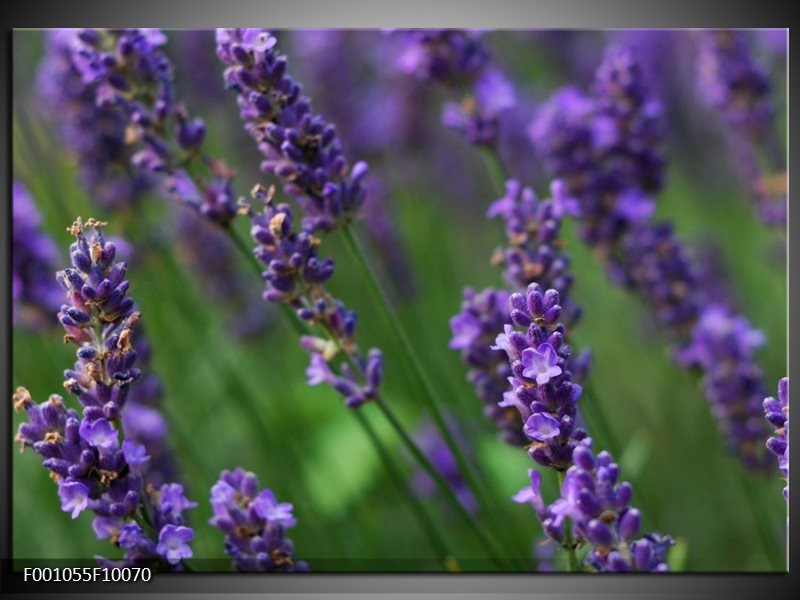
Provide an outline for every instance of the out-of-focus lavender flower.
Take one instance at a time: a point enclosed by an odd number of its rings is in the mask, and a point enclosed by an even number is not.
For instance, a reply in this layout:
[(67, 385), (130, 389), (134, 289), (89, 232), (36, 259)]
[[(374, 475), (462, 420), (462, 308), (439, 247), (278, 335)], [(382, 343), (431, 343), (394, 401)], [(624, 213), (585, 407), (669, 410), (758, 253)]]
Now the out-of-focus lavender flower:
[[(460, 472), (455, 457), (432, 422), (424, 422), (414, 436), (419, 447), (445, 479), (464, 508), (473, 515), (477, 512), (478, 506), (475, 498)], [(412, 485), (416, 492), (424, 496), (431, 496), (437, 493), (437, 487), (428, 474), (419, 469), (414, 475)], [(458, 436), (460, 431), (452, 417), (448, 422), (449, 428)]]
[(175, 57), (176, 70), (183, 77), (178, 82), (179, 86), (185, 81), (186, 85), (185, 92), (190, 93), (192, 101), (209, 105), (213, 103), (223, 101), (224, 91), (220, 88), (215, 49), (215, 38), (214, 31), (210, 29), (188, 29), (180, 31), (175, 40), (180, 47)]
[[(540, 492), (541, 476), (538, 471), (529, 470), (531, 485), (523, 489), (513, 497), (516, 502), (532, 504), (547, 536), (564, 546), (571, 537), (573, 548), (588, 544), (591, 548), (585, 560), (586, 567), (598, 572), (625, 572), (630, 571), (661, 572), (670, 570), (665, 562), (667, 549), (674, 544), (671, 537), (653, 533), (637, 538), (641, 520), (640, 511), (630, 505), (633, 492), (632, 486), (626, 482), (619, 482), (619, 468), (607, 451), (593, 454), (591, 438), (584, 438), (573, 450), (572, 465), (566, 472), (558, 499), (547, 506)], [(567, 528), (571, 525), (571, 536), (567, 536)]]
[(368, 170), (366, 162), (357, 162), (352, 167), (347, 163), (336, 128), (321, 116), (312, 112), (310, 99), (302, 93), (300, 86), (287, 74), (287, 58), (278, 52), (276, 39), (265, 29), (217, 29), (217, 55), (227, 67), (224, 76), (227, 87), (237, 92), (241, 118), (245, 121), (245, 129), (256, 141), (265, 158), (261, 169), (280, 178), (284, 184), (284, 191), (303, 205), (314, 228), (333, 229), (349, 222), (364, 202), (365, 193), (362, 181)]
[(133, 148), (128, 137), (128, 121), (123, 114), (99, 101), (97, 87), (86, 84), (74, 62), (79, 29), (53, 29), (46, 32), (46, 52), (37, 74), (38, 93), (45, 112), (51, 120), (57, 123), (61, 138), (77, 158), (80, 182), (88, 190), (90, 198), (102, 208), (111, 209), (134, 204), (152, 185), (147, 173), (129, 169)]
[(185, 527), (182, 512), (195, 506), (183, 496), (183, 488), (176, 484), (164, 484), (158, 490), (149, 484), (145, 489), (144, 473), (150, 458), (147, 448), (133, 439), (120, 436), (122, 414), (132, 383), (141, 377), (141, 372), (136, 366), (137, 353), (133, 345), (135, 324), (140, 316), (127, 292), (124, 263), (113, 263), (117, 248), (103, 236), (101, 223), (89, 218), (85, 227), (79, 218), (69, 229), (76, 238), (70, 249), (73, 267), (60, 272), (58, 278), (65, 289), (68, 301), (59, 312), (59, 318), (67, 333), (65, 339), (78, 345), (76, 366), (65, 371), (64, 387), (79, 400), (83, 408), (81, 417), (75, 409), (68, 409), (60, 396), (54, 395), (41, 404), (34, 403), (28, 391), (20, 386), (14, 396), (14, 408), (26, 410), (29, 419), (20, 425), (16, 440), (43, 457), (43, 465), (58, 484), (62, 508), (74, 518), (87, 509), (96, 514), (94, 528), (97, 535), (126, 549), (123, 564), (163, 564), (180, 570), (180, 559), (192, 556), (187, 543), (191, 538), (191, 529)]
[(787, 483), (783, 490), (783, 494), (788, 503), (789, 497), (788, 482), (789, 472), (789, 380), (787, 376), (778, 382), (778, 398), (768, 397), (763, 402), (763, 408), (767, 421), (776, 428), (773, 435), (767, 440), (766, 447), (778, 458), (779, 468)]
[(698, 49), (698, 89), (706, 102), (720, 113), (728, 126), (727, 131), (733, 156), (744, 183), (749, 189), (755, 201), (760, 216), (765, 223), (780, 226), (785, 225), (787, 196), (784, 153), (779, 150), (775, 135), (774, 104), (769, 74), (755, 58), (748, 30), (711, 30), (697, 33)]
[[(608, 276), (615, 282), (642, 297), (661, 321), (676, 333), (679, 345), (693, 345), (686, 341), (695, 327), (698, 340), (706, 337), (701, 316), (707, 311), (714, 313), (698, 279), (697, 268), (683, 243), (674, 233), (669, 223), (652, 222), (653, 201), (650, 195), (662, 188), (664, 163), (657, 146), (663, 132), (660, 103), (649, 93), (643, 74), (631, 49), (612, 47), (598, 71), (592, 96), (588, 96), (571, 87), (557, 93), (543, 106), (530, 128), (530, 133), (549, 169), (566, 183), (567, 193), (579, 199), (584, 239), (605, 260)], [(758, 400), (761, 396), (760, 374), (750, 354), (731, 355), (724, 344), (714, 344), (715, 359), (700, 362), (689, 360), (685, 354), (681, 364), (697, 366), (705, 372), (705, 392), (721, 421), (721, 428), (747, 465), (757, 464), (754, 440), (764, 433)], [(761, 432), (756, 431), (759, 420), (762, 424)]]
[(43, 232), (40, 215), (29, 192), (21, 182), (14, 181), (12, 189), (12, 207), (13, 219), (12, 242), (12, 281), (13, 315), (14, 324), (34, 328), (46, 327), (52, 320), (52, 313), (57, 310), (63, 299), (63, 293), (53, 277), (54, 266), (60, 257), (54, 241)]
[(272, 491), (267, 488), (260, 490), (258, 481), (255, 475), (240, 468), (230, 471), (223, 471), (219, 479), (211, 489), (210, 502), (214, 513), (209, 522), (225, 534), (225, 551), (233, 560), (234, 568), (239, 571), (278, 572), (308, 572), (308, 564), (294, 558), (294, 543), (286, 537), (286, 530), (296, 525), (296, 520), (292, 513), (292, 504), (278, 502)]
[(237, 259), (235, 255), (236, 249), (226, 233), (216, 226), (191, 210), (181, 209), (175, 213), (175, 227), (178, 250), (187, 265), (200, 281), (204, 295), (226, 312), (228, 325), (227, 330), (240, 339), (253, 339), (266, 329), (268, 322), (268, 316), (259, 302), (258, 284), (236, 269)]
[[(267, 286), (264, 297), (268, 301), (284, 303), (293, 309), (303, 322), (321, 327), (327, 337), (303, 336), (299, 342), (311, 355), (311, 362), (306, 372), (309, 385), (327, 383), (343, 396), (347, 405), (354, 408), (375, 397), (383, 377), (383, 360), (380, 350), (373, 347), (366, 356), (362, 355), (355, 339), (356, 327), (356, 314), (346, 308), (342, 302), (332, 297), (324, 285), (333, 274), (334, 266), (332, 259), (320, 259), (316, 252), (320, 242), (311, 223), (307, 221), (298, 230), (295, 226), (292, 210), (287, 204), (274, 204), (274, 190), (256, 186), (253, 191), (253, 198), (264, 205), (261, 212), (254, 212), (251, 206), (246, 208), (252, 219), (251, 236), (257, 244), (254, 254), (266, 267), (263, 276)], [(344, 363), (335, 371), (331, 363), (338, 355)]]
[[(166, 175), (166, 191), (180, 201), (192, 206), (206, 217), (224, 225), (235, 215), (236, 203), (231, 185), (232, 171), (220, 161), (205, 154), (202, 149), (206, 127), (201, 119), (190, 116), (186, 108), (177, 102), (174, 86), (172, 64), (159, 48), (166, 42), (166, 36), (158, 29), (76, 29), (63, 33), (67, 60), (85, 89), (85, 94), (93, 96), (96, 108), (112, 113), (124, 132), (123, 142), (130, 157), (130, 163), (137, 172)], [(204, 164), (210, 178), (190, 177), (186, 169), (189, 163)]]
[(774, 112), (771, 95), (771, 87), (767, 73), (754, 59), (748, 32), (741, 30), (710, 30), (698, 32), (698, 85), (701, 94), (708, 104), (720, 111), (731, 126), (745, 129), (752, 135), (762, 135), (770, 125)]
[(448, 127), (457, 131), (471, 143), (479, 146), (494, 147), (498, 142), (501, 115), (516, 106), (516, 94), (513, 84), (496, 68), (490, 66), (490, 55), (481, 38), (483, 32), (457, 29), (432, 30), (396, 30), (391, 33), (403, 44), (396, 61), (399, 69), (420, 79), (437, 81), (455, 90), (465, 92), (460, 102), (449, 102), (443, 107), (442, 121)]
[(757, 33), (759, 40), (764, 47), (776, 57), (784, 61), (786, 57), (788, 45), (788, 29), (784, 28), (775, 28), (773, 29), (759, 29)]

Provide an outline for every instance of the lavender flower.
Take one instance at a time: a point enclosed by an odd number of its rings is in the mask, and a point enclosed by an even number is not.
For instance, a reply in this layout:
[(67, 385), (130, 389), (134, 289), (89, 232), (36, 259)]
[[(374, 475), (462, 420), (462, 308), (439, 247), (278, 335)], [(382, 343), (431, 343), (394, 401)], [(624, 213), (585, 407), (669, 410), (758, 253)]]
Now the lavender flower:
[[(418, 429), (414, 437), (419, 447), (445, 479), (460, 502), (469, 513), (474, 514), (478, 511), (477, 501), (460, 472), (454, 456), (432, 422), (424, 422)], [(427, 473), (421, 470), (417, 470), (412, 480), (412, 485), (416, 492), (424, 496), (433, 496), (437, 491), (436, 485)], [(459, 437), (459, 429), (454, 419), (448, 418), (448, 427)]]
[(124, 114), (99, 100), (97, 86), (86, 84), (74, 62), (79, 31), (74, 29), (53, 29), (46, 32), (46, 53), (37, 73), (38, 94), (44, 110), (50, 119), (58, 123), (60, 136), (77, 158), (80, 182), (88, 190), (90, 198), (102, 208), (111, 209), (135, 204), (151, 186), (151, 178), (144, 172), (129, 169), (133, 151), (128, 135), (128, 121)]
[[(508, 356), (511, 374), (508, 378), (512, 388), (505, 393), (499, 405), (517, 408), (524, 424), (523, 432), (531, 442), (527, 450), (532, 459), (541, 465), (563, 471), (571, 464), (573, 450), (578, 442), (586, 436), (586, 431), (576, 426), (577, 404), (582, 392), (581, 386), (573, 382), (572, 373), (567, 369), (571, 350), (564, 340), (565, 326), (557, 322), (562, 311), (559, 292), (551, 288), (544, 293), (537, 283), (531, 283), (524, 294), (514, 293), (509, 297), (510, 317), (514, 325), (506, 324), (504, 332), (498, 335), (495, 348), (504, 350)], [(524, 328), (524, 332), (518, 331), (514, 326)]]
[[(82, 29), (65, 32), (66, 57), (88, 96), (93, 97), (97, 108), (110, 112), (124, 129), (124, 141), (131, 154), (129, 163), (140, 173), (166, 174), (166, 187), (170, 195), (196, 209), (207, 218), (224, 225), (235, 215), (236, 205), (231, 185), (232, 171), (220, 161), (203, 154), (202, 147), (206, 127), (201, 119), (190, 116), (186, 108), (176, 101), (172, 65), (160, 49), (167, 37), (158, 29), (124, 29), (112, 30)], [(211, 178), (207, 181), (190, 177), (184, 166), (197, 158), (206, 168)]]
[(124, 263), (113, 263), (117, 248), (103, 236), (101, 223), (89, 218), (85, 227), (79, 218), (69, 229), (76, 238), (70, 249), (73, 267), (58, 273), (58, 279), (67, 292), (68, 304), (63, 304), (58, 316), (67, 333), (65, 339), (78, 345), (76, 366), (65, 372), (64, 387), (79, 400), (83, 408), (81, 417), (56, 394), (41, 404), (35, 404), (27, 390), (20, 386), (14, 396), (14, 407), (28, 412), (28, 420), (20, 425), (16, 440), (43, 457), (43, 465), (58, 484), (62, 509), (75, 518), (87, 509), (96, 514), (93, 525), (97, 535), (125, 548), (124, 564), (163, 564), (180, 570), (180, 559), (192, 556), (187, 544), (193, 533), (184, 523), (182, 511), (195, 505), (187, 500), (180, 485), (164, 484), (157, 490), (151, 484), (145, 488), (143, 473), (150, 458), (145, 447), (132, 439), (120, 439), (120, 420), (132, 383), (141, 377), (141, 371), (135, 366), (137, 353), (133, 346), (133, 329), (140, 316), (127, 292)]
[(15, 324), (35, 328), (43, 327), (50, 321), (49, 314), (57, 310), (63, 297), (62, 291), (52, 276), (53, 266), (59, 258), (59, 253), (52, 239), (43, 232), (41, 226), (41, 219), (33, 200), (25, 186), (20, 181), (14, 181), (12, 191), (13, 228), (12, 233), (12, 280), (13, 318)]
[(785, 160), (776, 143), (772, 91), (767, 71), (756, 62), (747, 31), (733, 30), (713, 30), (698, 33), (698, 88), (705, 102), (718, 111), (728, 125), (729, 142), (744, 182), (748, 187), (755, 201), (761, 218), (767, 224), (784, 226), (786, 217), (786, 189)]
[[(562, 297), (561, 315), (566, 327), (575, 325), (581, 313), (568, 296), (574, 279), (569, 271), (569, 258), (560, 251), (559, 230), (562, 219), (566, 214), (578, 214), (577, 200), (566, 197), (563, 184), (557, 180), (551, 187), (553, 198), (539, 202), (530, 188), (524, 188), (514, 179), (506, 182), (506, 195), (491, 204), (487, 213), (489, 217), (502, 216), (505, 222), (508, 246), (495, 252), (493, 263), (504, 265), (506, 280), (514, 291), (524, 290), (531, 282), (558, 290)], [(510, 321), (506, 302), (511, 292), (502, 292), (490, 288), (478, 294), (469, 289), (465, 290), (461, 312), (451, 320), (452, 339), (449, 347), (461, 350), (464, 361), (471, 367), (468, 376), (478, 395), (486, 403), (485, 414), (500, 426), (503, 439), (511, 444), (524, 445), (528, 442), (522, 432), (520, 413), (503, 399), (511, 369), (502, 350), (492, 345), (497, 333)], [(586, 354), (582, 354), (579, 360), (571, 359), (570, 367), (576, 375), (583, 376), (588, 367)], [(532, 354), (525, 356), (532, 366)]]
[[(253, 191), (253, 198), (263, 203), (263, 210), (258, 214), (247, 206), (252, 222), (251, 234), (257, 245), (255, 255), (266, 267), (263, 276), (268, 287), (263, 297), (270, 301), (283, 303), (294, 309), (301, 320), (311, 325), (319, 325), (324, 331), (327, 337), (303, 336), (300, 343), (311, 355), (311, 362), (306, 372), (309, 385), (327, 383), (340, 393), (349, 407), (357, 407), (376, 396), (383, 377), (383, 360), (379, 349), (371, 349), (366, 357), (361, 355), (355, 339), (356, 315), (328, 293), (324, 286), (333, 273), (334, 265), (331, 259), (319, 259), (316, 248), (321, 241), (315, 236), (313, 224), (305, 222), (298, 231), (295, 227), (292, 209), (286, 204), (273, 203), (274, 189), (267, 190), (257, 185)], [(329, 363), (338, 355), (344, 360), (337, 375)]]
[(460, 103), (449, 102), (443, 107), (442, 121), (446, 126), (457, 131), (471, 143), (479, 146), (494, 147), (498, 142), (501, 115), (516, 105), (516, 94), (512, 83), (497, 69), (489, 66), (490, 56), (481, 39), (481, 32), (453, 29), (440, 30), (399, 30), (393, 33), (403, 42), (403, 48), (396, 61), (400, 70), (423, 80), (435, 80), (455, 90), (466, 90)]
[(513, 497), (515, 501), (532, 505), (547, 535), (561, 545), (567, 544), (567, 518), (571, 521), (571, 538), (575, 548), (588, 543), (591, 548), (585, 559), (586, 566), (597, 572), (617, 572), (638, 571), (661, 572), (670, 570), (665, 561), (666, 551), (674, 543), (670, 537), (652, 533), (637, 539), (641, 519), (640, 512), (629, 504), (634, 490), (628, 482), (619, 482), (619, 468), (607, 451), (593, 454), (591, 438), (585, 438), (574, 447), (572, 458), (573, 465), (567, 470), (560, 492), (561, 497), (546, 506), (540, 491), (541, 476), (538, 471), (529, 470), (531, 484)]
[(211, 490), (210, 500), (213, 510), (213, 516), (208, 522), (225, 533), (225, 551), (233, 560), (234, 568), (239, 571), (280, 572), (307, 571), (309, 566), (303, 561), (297, 561), (294, 556), (294, 544), (286, 536), (286, 530), (296, 525), (292, 504), (278, 502), (270, 489), (259, 490), (258, 480), (253, 473), (237, 468), (232, 471), (223, 471)]
[[(715, 316), (697, 276), (697, 269), (683, 243), (675, 235), (670, 224), (650, 222), (654, 204), (650, 195), (662, 187), (664, 161), (657, 148), (663, 132), (661, 104), (648, 92), (644, 76), (631, 49), (616, 47), (609, 50), (598, 72), (592, 96), (587, 96), (573, 88), (562, 90), (543, 106), (530, 128), (530, 134), (550, 170), (565, 182), (567, 193), (578, 199), (583, 223), (582, 237), (605, 260), (608, 276), (615, 282), (642, 297), (662, 322), (675, 331), (679, 346), (697, 345), (686, 338), (705, 338), (703, 314)], [(759, 402), (761, 395), (760, 374), (750, 354), (731, 353), (724, 344), (711, 344), (715, 358), (701, 361), (692, 360), (686, 352), (677, 352), (683, 366), (696, 366), (704, 371), (705, 390), (730, 444), (749, 467), (760, 462), (755, 440), (764, 434)]]
[(788, 399), (789, 387), (789, 380), (786, 376), (780, 380), (778, 386), (778, 399), (771, 397), (766, 398), (763, 403), (764, 411), (767, 421), (776, 428), (773, 435), (767, 441), (766, 446), (779, 459), (779, 467), (787, 483), (783, 490), (783, 494), (788, 503), (789, 453), (789, 403)]
[(245, 129), (256, 141), (265, 158), (261, 166), (263, 171), (279, 177), (284, 183), (285, 192), (299, 201), (306, 211), (313, 228), (333, 229), (350, 221), (364, 201), (365, 195), (362, 181), (367, 172), (367, 163), (359, 162), (351, 167), (347, 164), (336, 129), (321, 116), (313, 113), (309, 98), (303, 95), (300, 87), (287, 73), (287, 60), (276, 49), (277, 41), (266, 29), (217, 29), (217, 55), (228, 67), (225, 71), (226, 86), (237, 92), (241, 118), (246, 122)]
[(774, 111), (772, 103), (770, 82), (766, 71), (757, 64), (754, 58), (747, 32), (740, 30), (710, 30), (701, 32), (697, 36), (699, 53), (697, 62), (699, 91), (708, 104), (718, 110), (732, 127), (743, 128), (751, 135), (758, 136), (763, 135), (771, 123)]

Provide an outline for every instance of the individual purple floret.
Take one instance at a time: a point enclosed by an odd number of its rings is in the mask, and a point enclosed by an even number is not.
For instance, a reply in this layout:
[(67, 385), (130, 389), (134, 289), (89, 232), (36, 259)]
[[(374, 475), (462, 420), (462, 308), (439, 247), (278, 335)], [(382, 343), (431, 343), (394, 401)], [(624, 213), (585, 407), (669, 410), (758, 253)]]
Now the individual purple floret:
[(67, 333), (64, 339), (78, 345), (76, 366), (65, 371), (64, 387), (81, 402), (82, 414), (66, 406), (60, 396), (54, 395), (41, 404), (35, 404), (27, 390), (20, 386), (14, 396), (14, 406), (28, 412), (28, 420), (20, 425), (16, 440), (43, 457), (43, 465), (58, 484), (62, 509), (76, 519), (86, 509), (97, 515), (93, 524), (96, 534), (125, 549), (124, 564), (155, 564), (182, 570), (181, 559), (192, 556), (188, 545), (193, 533), (184, 523), (183, 511), (196, 505), (186, 500), (181, 485), (164, 483), (159, 489), (145, 483), (147, 464), (151, 459), (146, 446), (122, 434), (122, 416), (132, 383), (140, 378), (141, 372), (136, 366), (137, 352), (134, 348), (134, 328), (140, 316), (129, 296), (124, 263), (113, 263), (117, 248), (102, 233), (102, 223), (89, 219), (85, 226), (78, 218), (69, 230), (77, 238), (70, 248), (73, 268), (59, 272), (58, 277), (66, 291), (68, 301), (59, 312), (59, 318)]
[(41, 219), (33, 200), (25, 186), (20, 181), (14, 181), (12, 191), (12, 209), (13, 217), (12, 240), (12, 288), (14, 324), (34, 328), (44, 327), (51, 323), (51, 314), (57, 310), (63, 299), (63, 293), (53, 277), (54, 266), (59, 259), (59, 253), (53, 240), (42, 231)]
[(786, 220), (787, 187), (784, 152), (779, 150), (775, 136), (775, 112), (769, 74), (756, 60), (750, 41), (750, 32), (742, 30), (710, 30), (697, 33), (698, 49), (697, 70), (699, 91), (705, 102), (718, 111), (728, 125), (727, 132), (732, 153), (744, 183), (750, 190), (762, 220), (768, 224), (783, 226)]
[(153, 183), (147, 173), (131, 170), (130, 165), (133, 149), (128, 140), (128, 119), (119, 111), (100, 102), (96, 86), (86, 84), (74, 62), (76, 49), (81, 44), (77, 38), (79, 29), (53, 29), (46, 32), (46, 52), (37, 74), (38, 95), (47, 116), (57, 124), (61, 138), (77, 159), (80, 183), (88, 190), (91, 200), (106, 210), (135, 204)]
[[(236, 214), (236, 200), (231, 184), (233, 173), (225, 164), (203, 153), (205, 126), (202, 119), (190, 116), (186, 108), (177, 101), (174, 86), (172, 65), (160, 48), (166, 41), (166, 36), (159, 29), (77, 29), (65, 34), (69, 60), (87, 94), (92, 95), (98, 108), (111, 113), (124, 128), (124, 143), (131, 153), (130, 163), (138, 172), (165, 175), (166, 191), (178, 200), (193, 207), (207, 218), (224, 225)], [(204, 164), (208, 175), (207, 181), (189, 174), (186, 168), (190, 162)]]
[(287, 74), (287, 58), (278, 52), (276, 39), (265, 29), (217, 29), (217, 55), (227, 67), (224, 76), (227, 87), (237, 92), (241, 118), (245, 121), (245, 129), (256, 141), (265, 158), (261, 166), (262, 170), (281, 179), (286, 193), (302, 203), (313, 228), (334, 229), (350, 221), (365, 200), (363, 181), (368, 169), (366, 162), (357, 162), (351, 167), (346, 161), (336, 129), (320, 115), (312, 113), (311, 100), (302, 93), (300, 86)]
[(516, 292), (509, 297), (510, 317), (513, 324), (506, 324), (503, 332), (497, 336), (495, 348), (504, 350), (507, 354), (511, 372), (509, 379), (511, 387), (504, 395), (501, 405), (518, 409), (524, 425), (523, 432), (530, 441), (528, 452), (532, 459), (542, 465), (562, 472), (570, 466), (575, 445), (586, 436), (586, 431), (576, 426), (577, 404), (582, 392), (581, 386), (574, 382), (568, 367), (570, 348), (565, 342), (565, 326), (558, 321), (562, 310), (559, 293), (552, 288), (544, 292), (537, 283), (531, 283), (524, 294)]
[[(253, 254), (267, 267), (263, 274), (267, 288), (263, 296), (267, 301), (284, 303), (294, 310), (301, 321), (322, 328), (326, 337), (305, 335), (301, 339), (301, 346), (311, 354), (311, 361), (306, 373), (309, 385), (328, 383), (343, 396), (347, 405), (354, 408), (375, 397), (383, 377), (383, 362), (380, 350), (373, 347), (365, 357), (361, 354), (355, 339), (356, 327), (356, 314), (330, 295), (324, 285), (333, 274), (334, 266), (332, 259), (320, 259), (316, 252), (320, 242), (311, 223), (305, 222), (298, 230), (295, 226), (292, 210), (287, 204), (274, 204), (274, 190), (256, 186), (253, 191), (253, 199), (264, 203), (261, 212), (256, 212), (250, 207), (245, 207), (252, 220), (251, 237), (258, 244)], [(344, 361), (337, 370), (331, 363), (338, 356)]]
[(767, 421), (776, 428), (773, 435), (767, 441), (766, 446), (778, 458), (780, 470), (787, 483), (783, 490), (783, 494), (788, 503), (789, 497), (788, 483), (789, 473), (789, 378), (784, 376), (778, 383), (778, 399), (770, 396), (763, 401), (763, 408)]
[(210, 502), (214, 513), (209, 522), (225, 534), (225, 551), (233, 560), (234, 567), (237, 571), (260, 572), (308, 572), (308, 564), (294, 558), (294, 543), (286, 537), (286, 531), (297, 524), (291, 504), (278, 502), (272, 491), (267, 488), (260, 490), (258, 480), (254, 474), (237, 467), (232, 471), (223, 471), (219, 479), (211, 489)]
[[(477, 501), (462, 475), (454, 456), (444, 440), (432, 422), (424, 422), (419, 428), (414, 436), (419, 447), (445, 479), (459, 501), (469, 513), (474, 514), (478, 511)], [(434, 482), (427, 473), (421, 470), (417, 470), (412, 479), (412, 485), (416, 492), (424, 496), (434, 496), (438, 491)], [(458, 435), (459, 429), (454, 419), (448, 419), (448, 427)]]
[[(626, 482), (619, 482), (619, 468), (607, 451), (593, 454), (591, 438), (585, 438), (574, 447), (571, 461), (573, 465), (567, 470), (561, 486), (560, 497), (547, 506), (540, 492), (541, 476), (537, 470), (529, 470), (531, 485), (523, 489), (513, 497), (516, 502), (532, 504), (547, 536), (563, 546), (571, 543), (573, 549), (588, 544), (590, 549), (585, 559), (585, 566), (596, 572), (626, 572), (630, 571), (661, 572), (668, 571), (666, 552), (673, 542), (669, 536), (651, 533), (637, 539), (641, 520), (640, 511), (630, 505), (633, 492), (632, 486)], [(567, 536), (568, 526), (572, 535)]]

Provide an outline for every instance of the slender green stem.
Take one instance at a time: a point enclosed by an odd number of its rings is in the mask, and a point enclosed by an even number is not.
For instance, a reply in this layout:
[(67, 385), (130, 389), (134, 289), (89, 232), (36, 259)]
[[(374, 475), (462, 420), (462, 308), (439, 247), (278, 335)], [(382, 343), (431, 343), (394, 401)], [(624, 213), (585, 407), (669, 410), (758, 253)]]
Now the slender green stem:
[[(567, 559), (567, 567), (569, 572), (580, 572), (572, 537), (572, 527), (571, 520), (568, 520), (565, 524), (564, 534), (565, 536), (565, 542), (563, 546)], [(557, 471), (558, 488), (559, 492), (562, 488), (565, 475), (563, 471)]]
[(481, 543), (492, 561), (498, 569), (505, 570), (505, 566), (500, 559), (502, 553), (496, 544), (478, 524), (455, 495), (452, 489), (440, 473), (410, 437), (396, 415), (379, 395), (374, 401), (395, 430), (403, 443), (420, 465), (432, 479), (448, 502), (474, 533)]
[(453, 559), (447, 549), (447, 545), (433, 520), (428, 514), (420, 499), (414, 494), (409, 492), (403, 477), (374, 429), (363, 412), (359, 410), (350, 411), (364, 430), (381, 458), (388, 474), (402, 497), (406, 500), (409, 507), (415, 515), (419, 522), (424, 534), (428, 537), (430, 544), (439, 557), (446, 563), (448, 559)]

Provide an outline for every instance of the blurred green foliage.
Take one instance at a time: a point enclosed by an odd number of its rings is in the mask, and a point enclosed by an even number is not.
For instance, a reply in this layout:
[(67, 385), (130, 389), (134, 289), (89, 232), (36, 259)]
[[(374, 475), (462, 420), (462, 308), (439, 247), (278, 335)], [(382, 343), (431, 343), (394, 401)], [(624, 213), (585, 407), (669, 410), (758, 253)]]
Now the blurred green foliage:
[[(275, 313), (267, 332), (246, 344), (231, 338), (223, 319), (177, 256), (155, 246), (141, 263), (130, 267), (131, 294), (138, 301), (153, 348), (153, 367), (165, 384), (165, 411), (173, 432), (171, 440), (190, 496), (200, 504), (190, 517), (196, 526), (195, 559), (222, 557), (222, 534), (205, 524), (210, 515), (208, 492), (221, 470), (239, 465), (252, 471), (284, 501), (292, 502), (300, 524), (290, 532), (300, 556), (324, 568), (352, 571), (391, 570), (405, 559), (430, 558), (433, 554), (407, 507), (402, 503), (362, 430), (332, 390), (305, 385), (306, 354), (298, 346), (294, 332)], [(672, 553), (673, 567), (699, 572), (782, 569), (786, 516), (777, 468), (764, 477), (748, 475), (726, 452), (696, 377), (673, 365), (666, 350), (666, 338), (640, 303), (608, 282), (600, 265), (568, 226), (566, 236), (576, 275), (575, 297), (586, 308), (574, 345), (593, 349), (592, 389), (615, 440), (597, 439), (601, 447), (618, 442), (624, 477), (635, 484), (634, 502), (644, 511), (644, 528), (668, 533), (680, 541)], [(500, 275), (487, 259), (501, 240), (500, 224), (483, 220), (484, 207), (494, 195), (483, 162), (454, 135), (439, 129), (428, 134), (458, 155), (475, 197), (459, 201), (447, 196), (438, 183), (454, 174), (429, 172), (416, 181), (393, 169), (390, 150), (380, 169), (382, 176), (398, 183), (391, 200), (420, 285), (417, 295), (397, 299), (402, 320), (434, 382), (464, 426), (463, 443), (471, 447), (513, 544), (508, 551), (527, 558), (540, 531), (530, 508), (510, 502), (510, 496), (526, 484), (530, 462), (523, 451), (500, 443), (465, 377), (465, 368), (457, 354), (447, 348), (450, 318), (459, 308), (462, 286), (499, 285)], [(770, 392), (786, 372), (787, 314), (786, 266), (777, 234), (755, 220), (745, 195), (730, 176), (699, 179), (675, 145), (667, 188), (658, 201), (658, 216), (674, 220), (678, 233), (692, 246), (711, 240), (721, 248), (732, 289), (752, 323), (765, 332), (768, 342), (759, 356)], [(14, 37), (13, 174), (25, 182), (39, 204), (46, 230), (58, 241), (66, 264), (69, 239), (65, 229), (76, 215), (107, 217), (112, 236), (138, 231), (139, 244), (149, 232), (163, 229), (164, 202), (153, 195), (136, 215), (99, 215), (76, 182), (75, 166), (33, 100), (32, 83), (41, 49), (41, 33), (17, 33)], [(13, 549), (16, 558), (67, 558), (114, 554), (106, 542), (94, 540), (88, 513), (73, 521), (60, 511), (54, 486), (32, 451), (13, 460)], [(386, 397), (410, 429), (424, 418), (421, 401), (376, 307), (362, 291), (364, 283), (338, 234), (325, 241), (324, 251), (338, 261), (332, 291), (358, 312), (362, 345), (383, 347), (386, 358)], [(62, 344), (59, 329), (40, 332), (14, 330), (12, 384), (28, 386), (37, 402), (62, 389), (62, 371), (74, 361), (74, 349)], [(190, 96), (208, 122), (210, 147), (237, 166), (239, 194), (259, 180), (257, 151), (242, 133), (232, 96), (210, 106)], [(468, 530), (435, 498), (426, 500), (460, 559), (485, 557)], [(408, 474), (413, 470), (395, 435), (373, 406), (363, 409)], [(524, 73), (547, 90), (560, 81), (551, 67), (530, 53)], [(544, 492), (552, 499), (556, 482), (547, 480)]]

